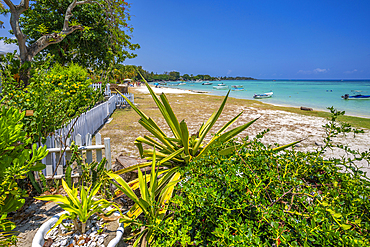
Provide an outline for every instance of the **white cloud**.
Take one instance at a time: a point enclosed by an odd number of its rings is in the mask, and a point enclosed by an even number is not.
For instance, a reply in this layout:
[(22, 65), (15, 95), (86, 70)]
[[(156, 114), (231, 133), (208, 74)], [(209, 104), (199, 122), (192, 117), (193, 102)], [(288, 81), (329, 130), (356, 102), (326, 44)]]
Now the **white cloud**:
[(1, 40), (0, 43), (0, 52), (14, 52), (14, 50), (17, 50), (18, 52), (18, 46), (14, 44), (5, 44), (3, 40)]
[(228, 70), (227, 75), (229, 75), (232, 71), (233, 70)]
[(348, 74), (351, 74), (357, 72), (357, 69), (355, 69), (351, 71), (346, 71), (342, 73)]
[(312, 71), (308, 71), (300, 70), (296, 73), (301, 74), (312, 74)]
[(329, 69), (322, 69), (318, 68), (312, 71), (315, 73), (325, 73), (329, 71)]
[(313, 70), (300, 70), (296, 73), (299, 74), (303, 74), (307, 75), (314, 74), (322, 73), (326, 73), (330, 70), (329, 69), (325, 69), (317, 68)]

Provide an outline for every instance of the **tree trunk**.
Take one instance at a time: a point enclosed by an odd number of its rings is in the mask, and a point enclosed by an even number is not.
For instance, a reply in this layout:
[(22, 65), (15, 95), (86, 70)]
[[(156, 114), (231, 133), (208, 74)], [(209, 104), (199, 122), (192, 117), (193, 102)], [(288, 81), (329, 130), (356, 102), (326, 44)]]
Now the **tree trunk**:
[[(74, 26), (69, 26), (69, 19), (73, 16), (72, 11), (77, 5), (81, 5), (91, 3), (94, 1), (90, 0), (83, 0), (78, 2), (75, 0), (69, 5), (65, 13), (64, 21), (64, 25), (62, 31), (44, 35), (31, 45), (27, 46), (26, 43), (27, 37), (21, 30), (19, 23), (19, 19), (21, 14), (29, 8), (29, 0), (21, 0), (20, 5), (14, 5), (11, 0), (3, 0), (8, 6), (11, 14), (10, 21), (11, 26), (14, 34), (17, 39), (20, 53), (20, 57), (21, 65), (27, 62), (31, 62), (34, 56), (42, 50), (51, 44), (55, 44), (60, 42), (69, 34), (77, 30), (81, 30), (85, 29), (80, 25)], [(29, 85), (30, 72), (29, 68), (19, 70), (20, 81), (24, 82), (20, 84), (24, 87), (23, 88)]]

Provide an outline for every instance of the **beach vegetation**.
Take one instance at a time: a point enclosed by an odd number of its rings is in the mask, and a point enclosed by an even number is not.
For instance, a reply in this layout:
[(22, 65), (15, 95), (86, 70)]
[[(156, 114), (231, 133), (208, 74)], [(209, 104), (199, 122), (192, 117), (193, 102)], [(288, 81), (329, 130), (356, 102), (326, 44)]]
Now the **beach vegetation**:
[[(190, 134), (187, 125), (184, 120), (179, 122), (171, 107), (164, 93), (160, 95), (161, 102), (148, 84), (146, 85), (150, 93), (172, 133), (173, 137), (167, 136), (150, 117), (148, 117), (138, 108), (127, 99), (130, 105), (137, 113), (141, 118), (138, 122), (155, 137), (158, 141), (149, 136), (139, 137), (136, 139), (135, 144), (138, 147), (141, 157), (149, 159), (153, 156), (153, 152), (156, 152), (156, 158), (160, 160), (160, 164), (171, 167), (185, 165), (195, 158), (204, 155), (214, 144), (220, 144), (229, 140), (247, 128), (258, 119), (255, 119), (241, 126), (235, 128), (226, 132), (226, 129), (231, 125), (241, 116), (242, 112), (226, 123), (221, 129), (216, 132), (211, 140), (206, 145), (204, 141), (205, 138), (221, 114), (226, 102), (229, 93), (227, 94), (218, 110), (214, 112), (208, 120), (202, 124), (196, 134)], [(144, 149), (143, 144), (153, 146), (158, 150), (152, 149)]]
[[(178, 170), (184, 178), (176, 187), (176, 195), (171, 199), (170, 216), (156, 226), (153, 246), (352, 246), (368, 246), (370, 237), (370, 182), (361, 168), (361, 164), (370, 162), (370, 153), (351, 150), (347, 147), (332, 144), (330, 139), (342, 133), (349, 133), (352, 129), (347, 125), (338, 125), (336, 121), (341, 112), (333, 111), (333, 117), (326, 127), (325, 145), (313, 152), (298, 152), (294, 150), (274, 151), (272, 147), (262, 144), (260, 140), (266, 132), (261, 133), (254, 140), (244, 139), (244, 144), (228, 155), (220, 155), (220, 149), (236, 145), (231, 142), (211, 151), (205, 155)], [(345, 158), (324, 158), (323, 151), (329, 148), (342, 148), (352, 155)]]

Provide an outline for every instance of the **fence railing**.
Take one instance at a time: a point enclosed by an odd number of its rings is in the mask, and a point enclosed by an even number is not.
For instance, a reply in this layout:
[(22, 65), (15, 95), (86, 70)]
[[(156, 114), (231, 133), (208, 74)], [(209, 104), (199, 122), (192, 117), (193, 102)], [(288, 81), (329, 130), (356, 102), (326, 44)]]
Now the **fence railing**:
[[(104, 90), (104, 95), (107, 96), (111, 96), (110, 84), (108, 84), (110, 83), (106, 84), (106, 86)], [(94, 88), (96, 90), (101, 90), (102, 88), (102, 84), (100, 83), (96, 83), (89, 85)]]
[[(46, 165), (46, 168), (42, 171), (46, 179), (60, 179), (64, 177), (64, 167), (68, 160), (70, 160), (72, 156), (72, 151), (69, 146), (71, 144), (69, 139), (67, 139), (66, 148), (59, 144), (61, 143), (56, 138), (55, 143), (56, 147), (47, 149), (49, 152), (42, 162)], [(88, 133), (85, 137), (86, 145), (82, 146), (82, 137), (79, 133), (76, 137), (76, 143), (81, 156), (86, 158), (85, 161), (89, 164), (93, 162), (93, 151), (95, 151), (95, 161), (100, 162), (103, 156), (102, 154), (102, 150), (105, 149), (105, 155), (107, 162), (106, 167), (109, 171), (112, 166), (111, 157), (110, 138), (104, 138), (104, 145), (102, 145), (100, 132), (95, 135), (95, 145), (92, 145), (92, 135)], [(75, 167), (72, 172), (72, 177), (79, 177), (81, 174), (81, 167)]]
[[(73, 140), (82, 150), (100, 150), (96, 153), (97, 160), (100, 155), (101, 149), (106, 149), (106, 157), (108, 161), (109, 167), (111, 167), (110, 154), (110, 142), (109, 138), (104, 138), (104, 146), (101, 146), (101, 137), (99, 133), (95, 135), (96, 140), (97, 142), (93, 149), (92, 149), (91, 138), (104, 124), (117, 107), (128, 104), (121, 95), (114, 94), (108, 100), (96, 106), (90, 110), (82, 114), (77, 118), (73, 119), (64, 127), (55, 131), (53, 135), (48, 136), (45, 144), (48, 148), (49, 152), (48, 156), (41, 161), (46, 165), (46, 169), (43, 170), (43, 174), (48, 178), (54, 174), (58, 177), (63, 176), (63, 168), (69, 158), (69, 147)], [(126, 94), (125, 96), (132, 102), (134, 102), (134, 94)], [(64, 149), (68, 150), (68, 152), (64, 153), (58, 168), (57, 166), (61, 154)], [(90, 151), (86, 155), (87, 162), (89, 163)], [(109, 145), (109, 153), (107, 153), (107, 145)]]

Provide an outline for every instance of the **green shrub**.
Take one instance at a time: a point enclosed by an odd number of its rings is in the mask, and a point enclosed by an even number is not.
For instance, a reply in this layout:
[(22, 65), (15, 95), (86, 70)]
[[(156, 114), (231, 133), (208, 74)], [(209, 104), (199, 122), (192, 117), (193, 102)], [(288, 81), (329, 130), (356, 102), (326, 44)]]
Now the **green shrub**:
[[(230, 156), (220, 156), (216, 150), (182, 168), (181, 172), (184, 179), (178, 186), (178, 193), (172, 200), (172, 207), (173, 216), (157, 227), (154, 246), (284, 246), (370, 246), (370, 182), (355, 165), (353, 160), (325, 159), (321, 157), (321, 150), (306, 153), (293, 151), (275, 152), (256, 139), (239, 149)], [(340, 165), (351, 168), (351, 172), (341, 172)], [(356, 153), (363, 158), (369, 155)]]
[(26, 133), (23, 129), (22, 119), (24, 118), (24, 113), (20, 113), (18, 109), (1, 106), (0, 110), (0, 244), (5, 244), (9, 236), (5, 236), (1, 231), (8, 231), (13, 229), (15, 225), (6, 219), (7, 213), (17, 210), (24, 204), (25, 200), (24, 197), (28, 194), (17, 183), (18, 180), (26, 178), (28, 173), (31, 171), (38, 171), (43, 169), (46, 167), (40, 162), (47, 154), (46, 147), (37, 148), (35, 143), (30, 150), (29, 146), (32, 140), (27, 137)]
[(62, 66), (58, 64), (51, 65), (51, 59), (42, 64), (31, 63), (27, 66), (31, 66), (31, 76), (28, 86), (23, 87), (18, 75), (19, 67), (19, 60), (15, 59), (14, 54), (7, 54), (2, 60), (3, 65), (2, 68), (1, 78), (3, 89), (2, 95), (5, 99), (4, 103), (9, 106), (12, 106), (22, 111), (32, 110), (34, 115), (23, 118), (24, 128), (28, 135), (32, 138), (32, 142), (45, 141), (46, 136), (69, 122), (72, 119), (94, 106), (97, 101), (103, 96), (100, 91), (96, 91), (90, 86), (92, 82), (88, 77), (89, 75), (87, 70), (76, 64), (71, 64), (67, 66)]

